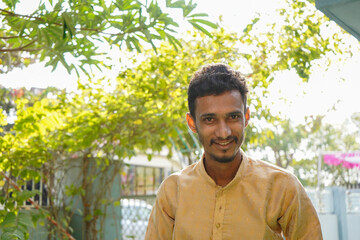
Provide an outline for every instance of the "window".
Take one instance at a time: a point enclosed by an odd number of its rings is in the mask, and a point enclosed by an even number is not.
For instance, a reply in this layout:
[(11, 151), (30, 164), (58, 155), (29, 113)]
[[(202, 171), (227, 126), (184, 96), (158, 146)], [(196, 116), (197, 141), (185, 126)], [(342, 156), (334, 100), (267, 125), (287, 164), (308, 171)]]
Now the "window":
[[(23, 190), (25, 189), (30, 191), (34, 190), (38, 190), (40, 193), (41, 194), (36, 194), (32, 199), (34, 202), (40, 206), (48, 206), (48, 192), (46, 184), (45, 185), (41, 179), (38, 183), (33, 183), (36, 181), (32, 180), (30, 180), (25, 183), (27, 184), (21, 187), (22, 191)], [(31, 202), (29, 201), (25, 201), (23, 205), (24, 207), (27, 206), (32, 206)]]
[[(40, 206), (45, 207), (49, 205), (47, 185), (44, 183), (42, 179), (40, 179), (40, 180), (36, 182), (33, 180), (29, 180), (24, 183), (24, 185), (20, 186), (21, 191), (27, 190), (30, 191), (37, 190), (39, 194), (37, 194), (31, 198), (31, 200)], [(7, 190), (7, 186), (9, 186), (9, 184), (5, 178), (4, 178), (2, 182), (4, 183), (0, 186), (0, 192), (4, 192), (8, 191), (9, 196), (11, 199), (13, 192), (12, 187)], [(21, 206), (22, 207), (27, 207), (25, 208), (34, 207), (30, 201), (26, 200), (26, 202), (25, 200)], [(12, 176), (10, 178), (13, 183), (20, 183), (18, 182), (16, 177)], [(3, 209), (3, 206), (0, 206), (0, 209)]]
[(122, 187), (122, 196), (143, 195), (156, 195), (157, 190), (164, 178), (164, 168), (158, 168), (142, 166), (137, 166), (129, 165), (124, 168), (122, 175), (121, 181)]

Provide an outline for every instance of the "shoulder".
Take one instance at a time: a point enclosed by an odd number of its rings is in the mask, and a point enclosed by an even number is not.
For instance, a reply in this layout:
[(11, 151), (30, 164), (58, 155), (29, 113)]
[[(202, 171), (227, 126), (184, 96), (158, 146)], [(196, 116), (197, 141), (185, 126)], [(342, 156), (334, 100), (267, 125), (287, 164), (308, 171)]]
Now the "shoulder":
[(157, 203), (161, 206), (168, 209), (168, 212), (170, 212), (172, 216), (175, 216), (175, 210), (177, 207), (178, 196), (179, 192), (179, 188), (181, 184), (181, 179), (185, 179), (195, 171), (196, 167), (196, 163), (194, 164), (189, 166), (180, 171), (174, 173), (167, 177), (161, 184), (158, 190), (157, 195)]
[(287, 170), (270, 163), (260, 160), (254, 159), (248, 156), (247, 172), (247, 176), (251, 178), (255, 178), (261, 183), (268, 185), (282, 185), (283, 188), (288, 189), (290, 188), (295, 189), (302, 187), (300, 182), (294, 174)]
[(277, 166), (273, 164), (262, 160), (254, 159), (250, 157), (248, 157), (248, 165), (250, 169), (251, 167), (251, 171), (254, 171), (255, 173), (256, 174), (268, 176), (275, 176), (287, 178), (288, 177), (293, 177), (294, 175), (290, 172), (287, 170)]
[(160, 186), (160, 187), (159, 191), (163, 189), (165, 190), (167, 189), (171, 189), (176, 191), (180, 181), (183, 179), (186, 179), (196, 174), (197, 169), (200, 162), (195, 162), (197, 163), (192, 164), (181, 170), (173, 173), (166, 178), (165, 179)]

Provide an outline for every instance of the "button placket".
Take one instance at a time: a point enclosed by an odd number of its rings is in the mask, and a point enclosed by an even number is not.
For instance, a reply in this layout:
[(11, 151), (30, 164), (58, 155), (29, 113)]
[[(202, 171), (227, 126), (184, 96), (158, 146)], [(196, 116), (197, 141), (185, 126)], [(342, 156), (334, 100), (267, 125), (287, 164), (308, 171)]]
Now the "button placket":
[(222, 233), (223, 229), (222, 228), (222, 224), (224, 219), (225, 205), (225, 195), (223, 190), (219, 190), (216, 194), (215, 214), (214, 215), (213, 235), (213, 239), (215, 240), (222, 239)]

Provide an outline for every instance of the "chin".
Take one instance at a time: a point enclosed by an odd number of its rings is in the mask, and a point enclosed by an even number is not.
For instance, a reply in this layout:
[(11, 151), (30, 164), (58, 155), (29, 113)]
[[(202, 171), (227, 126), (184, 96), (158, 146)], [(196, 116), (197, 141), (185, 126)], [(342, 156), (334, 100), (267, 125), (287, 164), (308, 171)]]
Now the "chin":
[(235, 159), (236, 155), (237, 154), (230, 156), (219, 156), (211, 155), (211, 156), (216, 162), (223, 163), (227, 163), (231, 162)]

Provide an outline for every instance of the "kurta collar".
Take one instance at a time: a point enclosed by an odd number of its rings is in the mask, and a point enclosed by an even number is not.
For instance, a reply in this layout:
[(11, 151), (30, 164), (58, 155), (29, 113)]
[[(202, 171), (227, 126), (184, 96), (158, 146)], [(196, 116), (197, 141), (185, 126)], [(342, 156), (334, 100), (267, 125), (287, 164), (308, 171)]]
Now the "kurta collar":
[(215, 182), (207, 173), (205, 169), (204, 162), (205, 154), (202, 155), (201, 159), (198, 163), (197, 169), (198, 168), (200, 172), (200, 174), (207, 183), (214, 187), (221, 188), (224, 190), (229, 188), (237, 184), (245, 175), (248, 172), (247, 169), (249, 165), (249, 161), (248, 156), (244, 153), (242, 149), (240, 147), (240, 152), (242, 157), (242, 161), (238, 170), (233, 180), (224, 187), (218, 186)]

